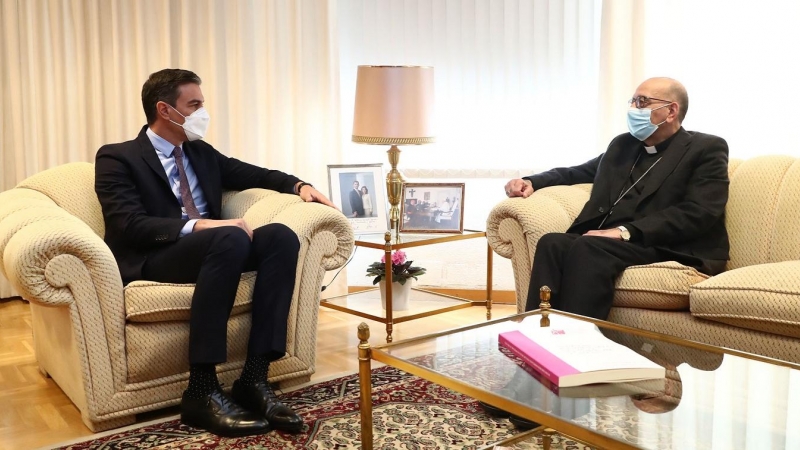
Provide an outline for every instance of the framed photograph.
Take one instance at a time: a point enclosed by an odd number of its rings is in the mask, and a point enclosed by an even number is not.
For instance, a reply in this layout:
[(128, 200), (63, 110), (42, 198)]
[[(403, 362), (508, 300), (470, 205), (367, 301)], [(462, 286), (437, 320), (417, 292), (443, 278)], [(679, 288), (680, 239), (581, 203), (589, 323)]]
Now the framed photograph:
[(403, 196), (401, 204), (401, 223), (400, 232), (435, 233), (463, 233), (463, 219), (464, 183), (404, 183), (403, 188)]
[(328, 165), (329, 189), (330, 199), (343, 213), (349, 219), (355, 234), (382, 233), (388, 230), (389, 226), (387, 207), (387, 199), (385, 189), (385, 177), (382, 164), (348, 165)]

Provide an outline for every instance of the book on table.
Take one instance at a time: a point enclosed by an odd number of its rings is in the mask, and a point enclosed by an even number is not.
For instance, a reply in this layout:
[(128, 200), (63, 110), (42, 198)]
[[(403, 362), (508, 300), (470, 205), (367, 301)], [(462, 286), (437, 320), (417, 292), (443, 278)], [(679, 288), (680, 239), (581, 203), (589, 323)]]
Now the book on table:
[(518, 330), (499, 333), (499, 343), (518, 357), (527, 365), (559, 388), (578, 386), (599, 383), (612, 383), (664, 378), (666, 374), (665, 368), (653, 362), (632, 350), (605, 337), (594, 324), (562, 316), (551, 318), (551, 327), (539, 327), (537, 317), (535, 322), (527, 319), (521, 323)]
[(662, 395), (665, 389), (666, 383), (665, 378), (656, 378), (617, 382), (599, 383), (578, 386), (560, 387), (553, 383), (547, 378), (527, 364), (509, 350), (501, 347), (501, 352), (510, 359), (514, 360), (521, 369), (525, 371), (538, 381), (542, 386), (558, 396), (564, 398), (601, 398), (625, 396), (648, 394)]

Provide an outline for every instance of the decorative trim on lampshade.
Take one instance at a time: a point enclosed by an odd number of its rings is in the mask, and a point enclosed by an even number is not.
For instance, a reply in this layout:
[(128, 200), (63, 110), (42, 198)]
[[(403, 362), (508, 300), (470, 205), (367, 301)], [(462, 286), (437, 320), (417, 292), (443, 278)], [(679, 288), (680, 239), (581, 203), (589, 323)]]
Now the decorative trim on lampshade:
[(388, 138), (378, 137), (360, 136), (352, 135), (352, 141), (357, 143), (372, 144), (397, 145), (421, 145), (435, 142), (435, 137), (403, 138)]

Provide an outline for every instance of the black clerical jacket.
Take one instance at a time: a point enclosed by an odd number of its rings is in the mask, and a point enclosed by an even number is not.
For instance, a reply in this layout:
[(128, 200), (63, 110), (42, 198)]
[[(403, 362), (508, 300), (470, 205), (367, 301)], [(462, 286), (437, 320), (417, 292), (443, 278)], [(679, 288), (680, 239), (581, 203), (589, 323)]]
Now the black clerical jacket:
[[(691, 255), (704, 261), (725, 261), (729, 259), (729, 245), (724, 216), (728, 195), (728, 146), (724, 140), (715, 136), (697, 132), (689, 132), (681, 128), (663, 154), (663, 159), (642, 179), (643, 189), (636, 201), (625, 214), (632, 219), (627, 223), (641, 232), (641, 244), (684, 255)], [(594, 183), (590, 198), (568, 231), (572, 233), (582, 233), (595, 228), (606, 215), (629, 179), (629, 175), (641, 145), (631, 134), (625, 133), (614, 138), (604, 154), (579, 166), (555, 169), (528, 177), (535, 190), (550, 186)]]

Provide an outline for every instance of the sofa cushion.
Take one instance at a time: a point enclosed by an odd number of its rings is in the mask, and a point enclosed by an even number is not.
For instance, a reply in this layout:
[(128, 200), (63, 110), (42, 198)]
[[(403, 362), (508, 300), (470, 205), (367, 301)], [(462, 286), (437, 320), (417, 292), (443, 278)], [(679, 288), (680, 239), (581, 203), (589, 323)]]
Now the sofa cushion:
[(691, 313), (696, 317), (717, 321), (738, 327), (766, 332), (800, 339), (800, 261), (787, 261), (778, 263), (762, 264), (739, 268), (722, 273), (692, 287), (690, 293)]
[(708, 278), (708, 276), (699, 272), (693, 268), (685, 266), (674, 261), (669, 261), (646, 265), (632, 266), (625, 270), (617, 280), (613, 306), (635, 308), (663, 310), (689, 310), (689, 287)]
[[(127, 322), (154, 322), (177, 321), (189, 321), (191, 304), (195, 284), (181, 284), (163, 283), (148, 281), (135, 281), (124, 287), (126, 318)], [(256, 272), (246, 272), (241, 276), (231, 316), (250, 311)]]

